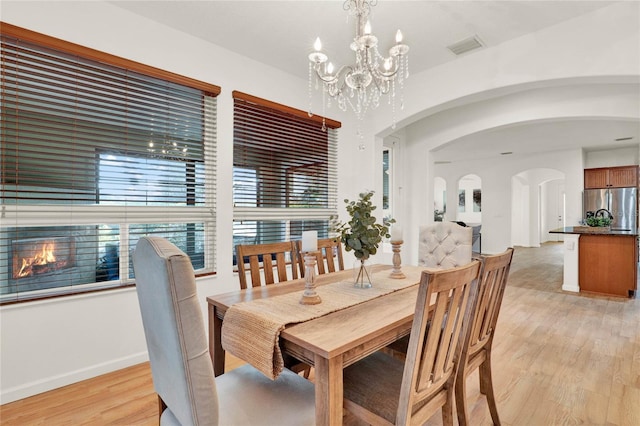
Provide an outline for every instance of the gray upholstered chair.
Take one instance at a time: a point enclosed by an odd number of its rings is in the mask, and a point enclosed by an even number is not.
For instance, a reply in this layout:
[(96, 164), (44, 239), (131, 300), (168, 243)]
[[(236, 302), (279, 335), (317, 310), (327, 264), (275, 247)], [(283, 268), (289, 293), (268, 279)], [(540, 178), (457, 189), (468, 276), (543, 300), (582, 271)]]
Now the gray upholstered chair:
[(426, 226), (421, 226), (419, 230), (418, 264), (425, 267), (437, 269), (447, 269), (465, 265), (471, 262), (472, 258), (472, 243), (473, 231), (471, 227), (464, 227), (452, 222), (436, 222), (435, 224)]
[(144, 330), (149, 354), (154, 386), (160, 401), (160, 425), (302, 425), (315, 423), (315, 397), (314, 384), (287, 369), (273, 382), (248, 364), (215, 378), (208, 347), (200, 300), (197, 294), (194, 272), (188, 256), (168, 241), (159, 237), (143, 237), (138, 241), (133, 257), (136, 283)]

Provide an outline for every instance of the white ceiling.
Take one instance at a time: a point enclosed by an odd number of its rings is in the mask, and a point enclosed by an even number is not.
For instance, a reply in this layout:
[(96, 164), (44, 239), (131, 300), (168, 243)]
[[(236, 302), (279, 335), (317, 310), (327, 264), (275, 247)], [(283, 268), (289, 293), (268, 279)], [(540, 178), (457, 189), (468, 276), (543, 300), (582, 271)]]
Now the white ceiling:
[[(354, 21), (343, 8), (343, 0), (311, 1), (197, 1), (181, 0), (139, 1), (134, 0), (108, 2), (135, 13), (305, 79), (308, 74), (308, 56), (316, 36), (320, 37), (331, 61), (337, 66), (353, 62), (353, 55), (348, 46), (354, 34)], [(542, 29), (609, 5), (613, 1), (573, 0), (493, 1), (477, 0), (469, 1), (437, 0), (417, 1), (382, 0), (372, 9), (371, 24), (382, 51), (391, 46), (397, 29), (401, 29), (410, 48), (410, 70), (413, 74), (455, 59), (446, 46), (476, 34), (487, 47)], [(460, 139), (441, 147), (435, 157), (454, 161), (464, 159), (477, 150), (471, 148), (481, 143), (487, 156), (495, 156), (507, 151), (522, 151), (523, 146), (529, 152), (582, 147), (590, 151), (618, 147), (638, 146), (640, 124), (636, 122), (571, 121), (539, 123), (502, 128)], [(615, 138), (633, 136), (631, 141), (613, 142)]]
[[(460, 161), (479, 160), (485, 158), (494, 158), (504, 155), (524, 156), (544, 151), (558, 151), (581, 148), (587, 151), (597, 151), (637, 146), (640, 134), (640, 123), (636, 121), (577, 119), (520, 124), (495, 129), (460, 138), (450, 143), (435, 149), (433, 156), (435, 161)], [(620, 141), (614, 140), (633, 136), (633, 139)]]
[[(343, 1), (332, 0), (318, 1), (165, 1), (110, 1), (115, 5), (178, 30), (208, 41), (305, 79), (308, 72), (308, 53), (312, 52), (314, 39), (319, 36), (331, 60), (338, 66), (353, 62), (353, 52), (348, 48), (355, 31), (354, 20), (343, 8)], [(381, 52), (392, 46), (397, 29), (401, 29), (410, 48), (410, 66), (412, 74), (455, 59), (455, 55), (445, 47), (477, 34), (487, 47), (524, 35), (609, 5), (611, 1), (576, 0), (546, 1), (541, 0), (529, 1), (502, 0), (498, 1), (460, 1), (444, 0), (414, 1), (382, 0), (372, 8), (371, 19), (373, 33), (378, 37)]]

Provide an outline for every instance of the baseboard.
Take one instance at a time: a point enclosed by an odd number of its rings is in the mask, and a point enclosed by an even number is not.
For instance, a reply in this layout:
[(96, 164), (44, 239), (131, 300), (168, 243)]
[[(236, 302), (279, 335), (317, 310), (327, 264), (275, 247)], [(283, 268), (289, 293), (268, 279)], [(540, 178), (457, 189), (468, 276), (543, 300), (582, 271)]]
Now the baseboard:
[(564, 283), (563, 282), (562, 289), (563, 291), (574, 292), (580, 292), (580, 287), (578, 286), (572, 285), (568, 285)]
[(89, 379), (108, 373), (134, 365), (148, 361), (148, 354), (147, 351), (117, 359), (104, 363), (63, 374), (28, 383), (8, 389), (4, 390), (0, 393), (0, 403), (5, 404), (39, 394), (48, 391)]

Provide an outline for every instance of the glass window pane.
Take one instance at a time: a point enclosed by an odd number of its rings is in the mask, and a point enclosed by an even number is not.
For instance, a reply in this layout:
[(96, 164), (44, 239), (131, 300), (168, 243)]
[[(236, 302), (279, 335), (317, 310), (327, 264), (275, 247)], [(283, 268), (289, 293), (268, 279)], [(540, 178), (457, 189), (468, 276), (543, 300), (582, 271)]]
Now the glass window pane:
[[(131, 254), (135, 250), (135, 246), (140, 238), (144, 236), (157, 236), (162, 237), (168, 240), (190, 257), (194, 270), (204, 269), (205, 265), (205, 250), (204, 223), (179, 223), (167, 224), (159, 223), (157, 224), (137, 224), (129, 226), (129, 242)], [(130, 260), (129, 271), (129, 278), (134, 278), (134, 274), (132, 262)]]

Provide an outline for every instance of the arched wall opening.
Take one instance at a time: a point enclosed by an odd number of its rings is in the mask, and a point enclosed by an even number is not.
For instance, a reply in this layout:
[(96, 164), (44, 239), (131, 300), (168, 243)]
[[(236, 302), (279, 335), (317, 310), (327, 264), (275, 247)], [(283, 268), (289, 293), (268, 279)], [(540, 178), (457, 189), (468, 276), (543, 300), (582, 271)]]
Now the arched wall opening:
[(544, 242), (560, 240), (553, 234), (549, 234), (550, 230), (564, 226), (566, 214), (565, 187), (565, 176), (563, 172), (554, 169), (538, 168), (532, 168), (513, 175), (511, 179), (511, 244), (515, 246), (538, 247)]

